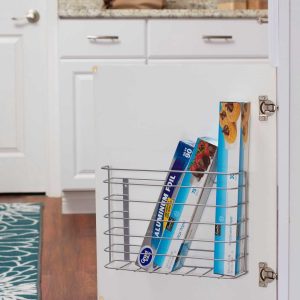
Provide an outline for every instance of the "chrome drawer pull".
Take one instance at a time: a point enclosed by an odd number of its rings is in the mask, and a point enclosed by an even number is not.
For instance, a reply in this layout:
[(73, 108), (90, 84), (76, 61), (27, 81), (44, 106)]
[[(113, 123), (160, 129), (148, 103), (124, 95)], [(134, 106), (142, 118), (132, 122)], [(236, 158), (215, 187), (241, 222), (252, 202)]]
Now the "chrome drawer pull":
[(87, 40), (88, 39), (91, 41), (104, 40), (108, 40), (115, 41), (119, 40), (119, 36), (108, 35), (106, 36), (102, 35), (104, 36), (89, 35), (91, 36), (87, 36)]
[(233, 36), (229, 35), (204, 35), (202, 38), (207, 41), (216, 40), (224, 40), (226, 41), (233, 40)]
[(257, 20), (259, 24), (267, 24), (268, 22), (268, 17), (259, 17)]

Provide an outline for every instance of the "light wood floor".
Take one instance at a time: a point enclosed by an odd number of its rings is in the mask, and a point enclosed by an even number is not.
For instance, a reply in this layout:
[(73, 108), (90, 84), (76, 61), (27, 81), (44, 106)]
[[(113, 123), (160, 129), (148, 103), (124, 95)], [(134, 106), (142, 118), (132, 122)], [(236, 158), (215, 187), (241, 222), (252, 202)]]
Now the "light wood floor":
[(95, 215), (61, 215), (61, 199), (48, 198), (43, 196), (28, 196), (0, 195), (0, 202), (44, 202), (43, 221), (41, 275), (41, 284), (42, 300), (96, 300), (96, 232)]

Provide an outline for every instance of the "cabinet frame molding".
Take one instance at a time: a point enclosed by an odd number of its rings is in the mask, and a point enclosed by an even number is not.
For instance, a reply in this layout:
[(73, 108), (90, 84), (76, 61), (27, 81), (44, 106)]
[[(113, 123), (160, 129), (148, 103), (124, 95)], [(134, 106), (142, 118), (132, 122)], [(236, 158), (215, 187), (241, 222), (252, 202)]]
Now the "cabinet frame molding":
[[(290, 213), (289, 209), (290, 201), (290, 161), (289, 157), (290, 153), (290, 67), (290, 1), (280, 0), (269, 1), (271, 12), (270, 17), (271, 19), (269, 35), (279, 42), (273, 46), (274, 55), (272, 58), (274, 64), (277, 65), (277, 102), (280, 108), (278, 115), (278, 139), (277, 143), (278, 157), (278, 168), (277, 172), (278, 190), (278, 255), (278, 300), (286, 300), (284, 299), (294, 300), (289, 298), (289, 280), (290, 273), (289, 240), (290, 229), (289, 224)], [(284, 147), (279, 145), (285, 145)]]

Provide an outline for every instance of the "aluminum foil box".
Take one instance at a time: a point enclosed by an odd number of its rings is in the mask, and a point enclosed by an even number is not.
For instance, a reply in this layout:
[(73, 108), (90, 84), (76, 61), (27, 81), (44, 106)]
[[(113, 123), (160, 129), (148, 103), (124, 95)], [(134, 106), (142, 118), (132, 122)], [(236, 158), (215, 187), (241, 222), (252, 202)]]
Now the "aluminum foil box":
[(174, 171), (184, 171), (187, 167), (191, 157), (195, 145), (191, 142), (185, 141), (180, 141), (175, 152), (169, 169), (171, 170), (168, 174), (161, 192), (146, 233), (139, 253), (135, 264), (148, 271), (151, 271), (157, 268), (153, 263), (156, 252), (160, 242), (160, 240), (167, 225), (167, 221), (171, 212), (174, 200), (178, 190), (177, 186), (181, 184), (183, 173), (179, 172), (171, 172)]

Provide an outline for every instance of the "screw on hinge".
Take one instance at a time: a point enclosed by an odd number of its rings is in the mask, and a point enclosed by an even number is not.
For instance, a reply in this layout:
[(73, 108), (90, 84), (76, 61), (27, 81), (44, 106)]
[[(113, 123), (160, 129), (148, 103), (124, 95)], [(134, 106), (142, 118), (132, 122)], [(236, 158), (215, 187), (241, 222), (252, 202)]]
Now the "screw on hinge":
[(267, 121), (268, 119), (268, 117), (272, 116), (279, 108), (274, 102), (268, 99), (268, 96), (259, 96), (259, 120), (262, 121)]
[(268, 267), (267, 263), (261, 262), (259, 264), (259, 286), (262, 287), (267, 287), (269, 283), (273, 282), (273, 281), (278, 279), (278, 275), (272, 268)]

